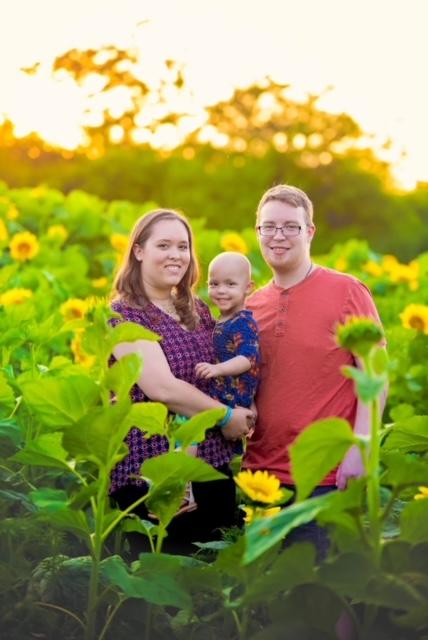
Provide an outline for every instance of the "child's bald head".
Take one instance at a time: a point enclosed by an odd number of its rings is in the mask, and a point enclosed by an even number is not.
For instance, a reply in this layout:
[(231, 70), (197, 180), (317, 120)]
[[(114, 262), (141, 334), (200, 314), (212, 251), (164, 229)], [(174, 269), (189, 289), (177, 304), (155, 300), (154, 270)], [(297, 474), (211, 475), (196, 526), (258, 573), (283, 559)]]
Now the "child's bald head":
[(209, 275), (215, 272), (220, 272), (233, 274), (241, 278), (246, 278), (247, 283), (251, 282), (251, 263), (245, 255), (237, 252), (223, 252), (215, 257), (210, 263), (208, 271)]

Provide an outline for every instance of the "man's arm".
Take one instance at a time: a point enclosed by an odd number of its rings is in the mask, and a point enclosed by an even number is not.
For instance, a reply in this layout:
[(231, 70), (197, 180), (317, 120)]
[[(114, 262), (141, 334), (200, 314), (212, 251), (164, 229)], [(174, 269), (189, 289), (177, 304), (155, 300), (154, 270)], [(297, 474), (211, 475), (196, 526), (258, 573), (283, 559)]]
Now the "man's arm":
[[(348, 481), (352, 478), (358, 478), (365, 475), (365, 470), (360, 450), (358, 446), (354, 445), (349, 450), (338, 468), (336, 476), (336, 484), (338, 488), (342, 490), (346, 488)], [(358, 399), (357, 404), (356, 415), (354, 427), (354, 433), (358, 435), (370, 435), (370, 410), (369, 406)], [(387, 389), (386, 386), (380, 397), (380, 410), (381, 416), (386, 403), (387, 395)], [(361, 361), (356, 358), (356, 366), (362, 370), (363, 368)]]

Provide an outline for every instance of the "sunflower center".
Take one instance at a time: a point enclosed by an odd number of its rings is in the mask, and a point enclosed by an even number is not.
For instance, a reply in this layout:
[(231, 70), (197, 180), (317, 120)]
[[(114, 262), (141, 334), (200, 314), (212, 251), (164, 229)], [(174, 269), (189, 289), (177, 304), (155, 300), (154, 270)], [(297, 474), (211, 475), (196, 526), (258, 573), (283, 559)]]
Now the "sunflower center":
[(409, 325), (413, 328), (419, 331), (423, 331), (425, 328), (425, 324), (423, 320), (420, 316), (412, 316), (409, 320)]

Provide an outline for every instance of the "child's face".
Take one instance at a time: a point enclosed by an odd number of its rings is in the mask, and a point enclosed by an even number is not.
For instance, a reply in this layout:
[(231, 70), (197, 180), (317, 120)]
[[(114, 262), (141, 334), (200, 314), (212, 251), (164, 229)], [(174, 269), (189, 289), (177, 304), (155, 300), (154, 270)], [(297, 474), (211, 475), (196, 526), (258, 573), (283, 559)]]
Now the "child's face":
[(211, 300), (219, 310), (221, 318), (230, 318), (243, 309), (245, 304), (245, 299), (251, 290), (253, 283), (249, 280), (248, 275), (245, 271), (234, 268), (235, 265), (229, 265), (226, 260), (210, 268), (208, 276), (208, 292)]

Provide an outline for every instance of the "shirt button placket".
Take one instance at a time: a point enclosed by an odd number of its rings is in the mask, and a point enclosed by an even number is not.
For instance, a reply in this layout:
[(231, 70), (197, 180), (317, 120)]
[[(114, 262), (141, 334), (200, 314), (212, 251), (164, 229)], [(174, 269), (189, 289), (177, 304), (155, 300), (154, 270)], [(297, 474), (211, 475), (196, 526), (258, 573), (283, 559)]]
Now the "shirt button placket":
[(279, 296), (277, 312), (277, 316), (275, 328), (275, 336), (283, 336), (285, 333), (286, 318), (287, 304), (287, 300), (288, 296), (287, 291), (282, 291)]

